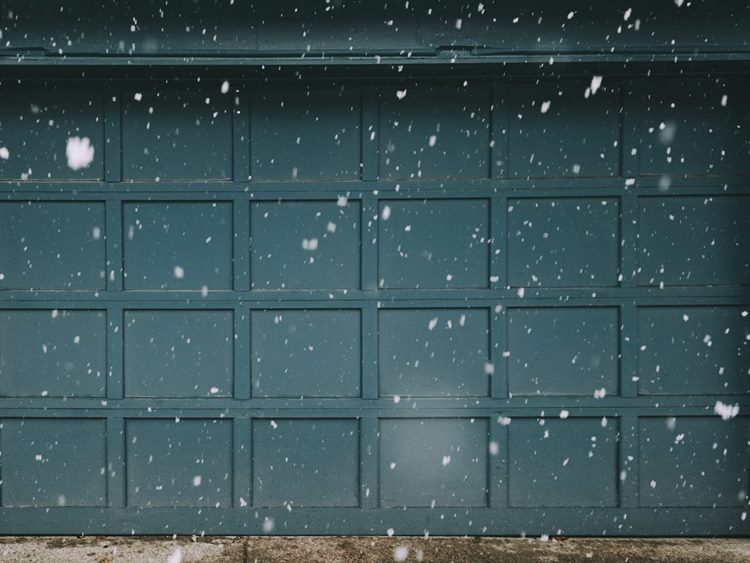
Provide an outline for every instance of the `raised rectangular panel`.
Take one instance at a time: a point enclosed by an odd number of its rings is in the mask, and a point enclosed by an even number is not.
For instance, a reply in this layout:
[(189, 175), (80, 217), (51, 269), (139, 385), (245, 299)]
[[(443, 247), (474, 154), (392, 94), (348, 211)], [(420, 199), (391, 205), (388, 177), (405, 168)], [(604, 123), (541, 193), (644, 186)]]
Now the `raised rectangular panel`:
[(11, 397), (104, 397), (106, 385), (106, 338), (107, 320), (105, 311), (59, 310), (10, 310), (0, 312), (0, 395)]
[(413, 88), (384, 90), (381, 95), (379, 148), (381, 177), (389, 179), (452, 178), (487, 178), (489, 174), (490, 132), (490, 89), (452, 88)]
[(681, 306), (677, 307), (641, 307), (638, 311), (639, 363), (639, 395), (663, 394), (716, 395), (735, 393), (742, 394), (750, 392), (750, 318), (747, 314), (748, 307), (733, 307)]
[[(509, 428), (509, 458), (510, 464), (509, 495), (510, 505), (514, 507), (607, 507), (616, 506), (618, 501), (618, 425), (616, 420), (597, 418), (554, 418), (543, 420), (513, 418)], [(557, 417), (557, 412), (549, 414)]]
[(253, 423), (252, 455), (253, 471), (253, 505), (260, 507), (273, 506), (308, 507), (359, 506), (359, 423), (353, 419), (256, 419)]
[(55, 507), (104, 506), (107, 501), (107, 488), (105, 426), (104, 419), (54, 419), (28, 418), (24, 419), (5, 419), (0, 421), (0, 450), (2, 454), (2, 507)]
[(232, 311), (129, 310), (124, 312), (124, 377), (125, 395), (129, 397), (226, 397), (232, 395), (234, 330)]
[(552, 86), (520, 86), (511, 90), (508, 142), (510, 175), (526, 177), (596, 177), (615, 176), (619, 174), (621, 142), (621, 105), (620, 88), (603, 85), (594, 95), (583, 96), (588, 84), (577, 83)]
[(508, 331), (508, 383), (510, 393), (515, 396), (575, 395), (592, 397), (603, 388), (609, 394), (614, 395), (618, 392), (619, 372), (619, 317), (617, 307), (596, 308), (559, 307), (549, 308), (508, 309), (507, 313)]
[(380, 499), (382, 507), (465, 507), (469, 506), (482, 507), (487, 506), (488, 486), (488, 424), (485, 418), (427, 418), (401, 419), (380, 419)]
[(232, 136), (230, 104), (233, 97), (216, 92), (153, 90), (143, 89), (124, 92), (122, 106), (122, 156), (123, 178), (134, 180), (228, 179), (232, 176)]
[(510, 285), (524, 287), (584, 287), (617, 285), (619, 256), (619, 200), (615, 198), (525, 198), (508, 201), (508, 275)]
[(0, 146), (8, 149), (8, 158), (0, 158), (0, 178), (12, 180), (97, 180), (103, 178), (104, 132), (103, 107), (103, 95), (101, 91), (72, 90), (50, 88), (46, 90), (6, 90), (0, 93)]
[(251, 287), (256, 290), (279, 289), (357, 289), (360, 285), (360, 202), (341, 198), (337, 201), (284, 201), (251, 203)]
[(407, 289), (487, 288), (489, 284), (489, 204), (487, 200), (423, 199), (418, 201), (384, 201), (380, 203), (379, 238), (379, 286), (386, 289)]
[(357, 179), (360, 173), (360, 122), (361, 104), (359, 91), (338, 89), (330, 91), (295, 91), (258, 93), (251, 101), (251, 142), (252, 176), (256, 179), (287, 180), (300, 179)]
[(359, 310), (272, 310), (251, 312), (252, 390), (254, 397), (355, 397), (360, 395), (361, 357), (361, 315)]
[(680, 196), (667, 197), (644, 197), (639, 199), (639, 265), (638, 284), (644, 286), (675, 285), (699, 286), (704, 285), (750, 285), (750, 229), (748, 223), (750, 216), (750, 196)]
[(400, 395), (411, 397), (487, 396), (489, 391), (488, 363), (489, 359), (489, 312), (485, 309), (393, 309), (379, 311), (379, 372), (380, 392), (382, 396)]
[(8, 201), (0, 203), (0, 289), (69, 289), (73, 290), (94, 289), (105, 289), (105, 205), (100, 202), (47, 202), (29, 203)]
[(723, 78), (708, 81), (680, 80), (652, 85), (647, 84), (641, 106), (640, 141), (640, 173), (646, 175), (664, 175), (663, 181), (667, 186), (670, 182), (670, 175), (746, 175), (748, 171), (745, 164), (750, 154), (750, 106), (748, 102), (750, 90), (746, 84), (727, 83)]
[(746, 506), (748, 487), (748, 441), (750, 437), (750, 423), (746, 416), (723, 421), (719, 416), (704, 417), (647, 417), (640, 420), (639, 429), (639, 493), (640, 507), (703, 507)]
[(139, 290), (231, 289), (233, 273), (232, 239), (232, 204), (227, 202), (138, 202), (124, 204), (123, 209), (125, 288)]
[(228, 420), (189, 419), (126, 420), (126, 442), (127, 506), (144, 506), (230, 507), (232, 503), (232, 422)]

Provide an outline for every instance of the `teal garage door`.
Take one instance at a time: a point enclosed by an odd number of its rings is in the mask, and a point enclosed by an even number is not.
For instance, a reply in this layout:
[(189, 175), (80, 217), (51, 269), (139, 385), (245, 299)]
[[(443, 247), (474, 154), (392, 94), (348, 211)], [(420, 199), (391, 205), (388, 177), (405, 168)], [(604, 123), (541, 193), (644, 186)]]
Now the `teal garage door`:
[(493, 80), (488, 73), (474, 77), (329, 81), (178, 80), (4, 82), (0, 97), (0, 533), (388, 534), (748, 535), (750, 343), (750, 87), (738, 75), (578, 76)]

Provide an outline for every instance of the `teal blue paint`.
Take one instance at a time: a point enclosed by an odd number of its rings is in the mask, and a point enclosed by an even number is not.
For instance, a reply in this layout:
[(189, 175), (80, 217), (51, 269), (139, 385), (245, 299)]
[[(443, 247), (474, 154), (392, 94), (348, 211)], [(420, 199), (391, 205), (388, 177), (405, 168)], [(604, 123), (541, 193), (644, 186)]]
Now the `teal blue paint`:
[[(550, 67), (461, 67), (446, 54), (420, 68), (353, 70), (336, 61), (336, 81), (323, 73), (258, 81), (245, 54), (196, 80), (197, 66), (172, 69), (168, 86), (159, 70), (107, 69), (118, 61), (101, 57), (91, 80), (64, 81), (49, 68), (7, 70), (25, 79), (3, 87), (0, 139), (10, 158), (0, 160), (0, 494), (0, 533), (384, 534), (392, 527), (396, 534), (747, 535), (747, 482), (750, 251), (747, 170), (747, 82), (732, 64), (722, 74), (691, 66), (697, 80), (679, 78), (686, 66), (647, 78), (640, 67), (577, 66), (566, 76), (549, 75)], [(64, 150), (69, 136), (88, 136), (96, 151), (89, 167), (71, 171)], [(594, 74), (604, 75), (601, 89), (584, 97)], [(721, 419), (736, 404), (740, 416)]]

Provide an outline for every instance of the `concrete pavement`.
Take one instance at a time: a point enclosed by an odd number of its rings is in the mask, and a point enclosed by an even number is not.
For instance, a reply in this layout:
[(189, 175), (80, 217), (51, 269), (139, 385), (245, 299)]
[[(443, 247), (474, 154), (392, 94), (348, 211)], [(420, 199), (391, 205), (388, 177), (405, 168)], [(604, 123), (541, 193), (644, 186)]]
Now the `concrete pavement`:
[(522, 563), (614, 562), (750, 563), (750, 539), (555, 539), (487, 538), (331, 537), (208, 537), (204, 538), (122, 537), (0, 537), (0, 561), (4, 563), (131, 563), (159, 562), (168, 563), (280, 563), (284, 562), (325, 563), (413, 562), (438, 563)]

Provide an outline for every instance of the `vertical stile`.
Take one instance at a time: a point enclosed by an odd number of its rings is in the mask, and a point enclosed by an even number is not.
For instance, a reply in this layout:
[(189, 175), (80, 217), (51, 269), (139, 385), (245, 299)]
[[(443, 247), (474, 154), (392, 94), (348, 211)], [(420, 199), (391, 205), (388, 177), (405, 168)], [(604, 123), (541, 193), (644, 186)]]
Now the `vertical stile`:
[(508, 240), (507, 231), (507, 195), (504, 194), (496, 195), (491, 198), (491, 209), (490, 213), (491, 229), (490, 235), (491, 239), (491, 244), (489, 245), (490, 255), (490, 274), (489, 285), (490, 289), (496, 290), (504, 288), (508, 286), (507, 268)]
[(490, 157), (489, 175), (491, 179), (499, 179), (508, 178), (509, 174), (508, 165), (509, 146), (508, 123), (509, 116), (508, 105), (509, 87), (503, 84), (495, 83), (491, 89), (491, 141), (489, 153)]
[(251, 358), (251, 309), (241, 303), (234, 308), (234, 385), (233, 398), (236, 400), (246, 400), (250, 399), (252, 395), (251, 384), (251, 375), (252, 371)]
[(250, 259), (250, 203), (248, 199), (244, 197), (236, 197), (233, 201), (233, 279), (234, 292), (245, 292), (250, 290), (250, 273), (249, 269)]
[(249, 417), (244, 415), (233, 418), (233, 504), (234, 508), (244, 508), (252, 505), (252, 432), (252, 422)]
[(504, 306), (498, 304), (491, 306), (489, 311), (490, 319), (490, 363), (492, 367), (490, 376), (490, 396), (494, 399), (506, 399), (508, 395), (508, 360), (506, 352), (508, 351), (507, 311)]
[(375, 181), (379, 179), (379, 105), (378, 94), (376, 90), (368, 87), (363, 89), (361, 101), (362, 105), (361, 116), (361, 179), (364, 181)]
[(121, 89), (113, 87), (106, 87), (104, 91), (104, 133), (105, 137), (104, 154), (104, 180), (107, 182), (118, 182), (122, 181), (122, 120)]
[(379, 421), (375, 413), (365, 412), (359, 420), (360, 430), (360, 506), (364, 509), (373, 509), (379, 507)]
[(378, 312), (376, 302), (366, 302), (361, 309), (362, 318), (361, 335), (362, 359), (361, 363), (362, 375), (361, 379), (362, 385), (361, 395), (363, 399), (372, 400), (379, 398), (378, 365)]
[(493, 509), (504, 508), (508, 507), (508, 482), (509, 470), (508, 466), (509, 452), (508, 426), (501, 424), (499, 415), (492, 415), (489, 420), (489, 449), (488, 453), (489, 475), (488, 483), (489, 507)]
[(106, 269), (105, 271), (107, 291), (122, 291), (124, 286), (123, 274), (124, 270), (123, 233), (122, 200), (110, 198), (106, 202), (105, 214), (106, 260)]
[(251, 174), (250, 153), (250, 94), (245, 90), (243, 85), (234, 92), (231, 103), (232, 123), (232, 144), (233, 178), (235, 182), (249, 182)]
[(109, 416), (106, 420), (107, 492), (108, 507), (114, 509), (126, 507), (126, 485), (125, 458), (126, 453), (125, 434), (125, 419), (120, 416)]
[(620, 507), (633, 508), (638, 506), (639, 477), (638, 472), (639, 465), (638, 454), (638, 428), (639, 420), (636, 414), (623, 414), (619, 420), (619, 450), (618, 455), (620, 472), (618, 476)]
[(362, 226), (361, 231), (362, 235), (361, 248), (361, 288), (365, 291), (373, 291), (377, 289), (378, 285), (378, 257), (377, 253), (378, 245), (378, 227), (379, 217), (378, 200), (376, 196), (371, 193), (364, 193), (362, 197), (362, 207), (361, 218)]
[(116, 303), (111, 303), (107, 309), (107, 369), (108, 373), (107, 382), (107, 399), (122, 399), (124, 395), (124, 332), (125, 328), (124, 323), (124, 312), (122, 304)]

